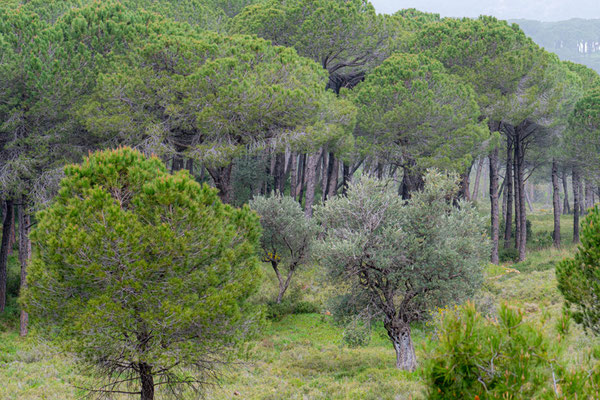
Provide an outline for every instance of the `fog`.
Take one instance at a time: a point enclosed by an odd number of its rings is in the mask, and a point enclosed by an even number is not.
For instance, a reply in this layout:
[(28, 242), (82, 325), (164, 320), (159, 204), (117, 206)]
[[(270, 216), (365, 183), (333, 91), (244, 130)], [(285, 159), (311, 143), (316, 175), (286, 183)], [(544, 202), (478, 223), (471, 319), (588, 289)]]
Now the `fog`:
[(416, 8), (423, 11), (438, 13), (443, 16), (460, 17), (476, 17), (483, 14), (496, 16), (501, 19), (516, 19), (521, 18), (545, 21), (556, 21), (574, 18), (600, 18), (600, 0), (453, 0), (370, 0), (379, 13), (391, 13), (404, 8)]

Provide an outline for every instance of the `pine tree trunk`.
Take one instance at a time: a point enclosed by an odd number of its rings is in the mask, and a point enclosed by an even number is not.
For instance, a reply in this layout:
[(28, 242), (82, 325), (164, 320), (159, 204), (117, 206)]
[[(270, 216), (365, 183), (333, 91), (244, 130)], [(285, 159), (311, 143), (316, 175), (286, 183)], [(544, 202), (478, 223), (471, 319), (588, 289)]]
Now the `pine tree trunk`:
[(290, 156), (291, 160), (290, 173), (290, 196), (295, 200), (296, 200), (297, 194), (296, 190), (297, 188), (297, 182), (298, 162), (297, 158), (298, 158), (296, 153), (292, 152)]
[(300, 157), (299, 170), (298, 188), (297, 190), (299, 203), (301, 204), (304, 196), (304, 192), (306, 187), (306, 173), (307, 155), (303, 153)]
[(473, 193), (471, 197), (473, 201), (477, 201), (478, 196), (479, 192), (480, 180), (484, 162), (485, 160), (483, 157), (482, 159), (478, 161), (477, 166), (475, 180), (473, 189)]
[(562, 181), (564, 194), (563, 209), (563, 214), (567, 215), (571, 212), (570, 207), (568, 196), (568, 186), (567, 177), (565, 169), (563, 169), (562, 174)]
[(338, 182), (339, 171), (340, 167), (339, 160), (332, 152), (330, 155), (330, 161), (333, 160), (333, 162), (330, 162), (331, 170), (328, 181), (327, 195), (326, 198), (332, 198), (336, 195)]
[(307, 162), (306, 181), (305, 209), (305, 216), (309, 218), (312, 217), (313, 208), (315, 193), (316, 184), (317, 176), (316, 178), (317, 170), (320, 158), (320, 153), (315, 153), (315, 154), (308, 156)]
[(408, 371), (413, 371), (417, 368), (416, 356), (412, 339), (410, 325), (407, 323), (394, 319), (390, 321), (386, 318), (384, 325), (396, 352), (396, 368)]
[(499, 228), (498, 183), (498, 148), (495, 148), (489, 155), (490, 186), (489, 195), (490, 193), (491, 213), (491, 235), (492, 243), (491, 262), (494, 264), (499, 264), (499, 257), (498, 253), (499, 241)]
[(274, 158), (275, 161), (273, 171), (274, 188), (273, 188), (275, 192), (283, 193), (284, 181), (285, 155), (281, 153), (277, 153)]
[[(31, 243), (29, 235), (30, 227), (30, 217), (27, 208), (27, 199), (23, 196), (19, 211), (19, 259), (21, 268), (20, 279), (20, 289), (21, 291), (26, 288), (27, 267), (31, 256)], [(20, 336), (26, 336), (28, 331), (28, 313), (21, 309), (20, 318)]]
[(233, 200), (233, 188), (231, 180), (231, 176), (233, 164), (230, 164), (224, 167), (216, 167), (206, 168), (215, 183), (215, 187), (219, 190), (219, 196), (222, 202), (227, 204), (231, 204)]
[(458, 193), (458, 198), (463, 200), (470, 201), (471, 200), (470, 191), (470, 173), (472, 169), (473, 164), (471, 163), (466, 172), (461, 175), (460, 186), (459, 195)]
[(507, 155), (505, 185), (506, 211), (504, 222), (505, 220), (504, 241), (504, 248), (507, 249), (512, 247), (512, 227), (514, 190), (513, 192), (514, 185), (513, 178), (513, 170), (514, 166), (512, 154), (513, 149), (512, 138), (507, 134)]
[(423, 189), (424, 183), (423, 176), (415, 169), (416, 162), (412, 160), (407, 162), (407, 166), (403, 166), (404, 174), (401, 186), (401, 195), (403, 199), (409, 199), (412, 193), (419, 190)]
[(141, 385), (141, 400), (154, 400), (154, 384), (152, 372), (152, 367), (145, 363), (139, 363), (138, 368), (139, 366), (139, 370)]
[(580, 225), (579, 221), (580, 209), (580, 194), (579, 187), (580, 183), (579, 172), (577, 167), (573, 167), (572, 174), (572, 184), (574, 197), (573, 222), (573, 243), (579, 243), (580, 239), (580, 233), (579, 235)]
[(561, 243), (560, 220), (561, 215), (560, 211), (560, 191), (558, 173), (558, 165), (557, 160), (553, 159), (551, 176), (553, 192), (553, 205), (554, 219), (553, 242), (555, 247), (560, 248)]
[(520, 204), (520, 200), (521, 198), (519, 192), (520, 188), (518, 182), (518, 169), (516, 157), (513, 160), (514, 169), (513, 172), (513, 189), (514, 193), (513, 197), (514, 201), (514, 214), (515, 226), (515, 241), (514, 246), (518, 251), (520, 240), (521, 231), (520, 222), (521, 224), (520, 213), (521, 209)]
[(526, 243), (527, 239), (526, 222), (526, 196), (524, 182), (524, 173), (523, 169), (524, 165), (524, 155), (520, 145), (515, 147), (519, 149), (516, 155), (518, 158), (517, 162), (518, 168), (516, 172), (517, 181), (519, 186), (518, 190), (519, 196), (519, 209), (520, 229), (518, 249), (519, 255), (519, 261), (524, 261), (526, 257)]
[(342, 184), (342, 195), (346, 195), (351, 179), (351, 167), (347, 162), (343, 162), (342, 173), (343, 171)]
[(7, 275), (8, 258), (11, 235), (11, 231), (13, 230), (14, 221), (13, 200), (6, 200), (5, 202), (3, 224), (2, 235), (0, 247), (0, 312), (4, 312), (6, 304), (7, 292), (6, 294), (7, 286)]

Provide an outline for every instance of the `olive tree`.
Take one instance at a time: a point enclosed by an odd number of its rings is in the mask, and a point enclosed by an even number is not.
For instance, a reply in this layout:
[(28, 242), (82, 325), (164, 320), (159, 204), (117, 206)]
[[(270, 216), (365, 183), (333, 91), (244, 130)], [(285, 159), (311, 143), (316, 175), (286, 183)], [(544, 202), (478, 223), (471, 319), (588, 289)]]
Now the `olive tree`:
[(424, 188), (407, 200), (400, 198), (390, 182), (361, 177), (349, 187), (346, 197), (335, 197), (316, 210), (317, 217), (327, 229), (319, 248), (320, 258), (332, 275), (350, 285), (356, 293), (367, 297), (369, 306), (383, 316), (384, 326), (395, 349), (397, 369), (414, 370), (417, 363), (411, 336), (411, 324), (425, 316), (430, 308), (460, 301), (471, 293), (481, 282), (482, 266), (489, 250), (483, 221), (470, 204), (462, 202), (455, 208), (451, 200), (458, 189), (455, 176), (449, 177), (433, 170), (426, 174)]
[(296, 269), (304, 264), (309, 260), (314, 240), (318, 232), (318, 227), (314, 219), (306, 218), (300, 204), (291, 197), (276, 194), (270, 197), (257, 196), (250, 203), (250, 207), (259, 214), (263, 233), (261, 240), (261, 245), (263, 252), (263, 261), (270, 263), (277, 277), (279, 285), (279, 291), (276, 302), (280, 303), (282, 298), (289, 286)]
[(35, 251), (22, 301), (35, 320), (60, 328), (67, 348), (77, 354), (80, 361), (97, 369), (107, 381), (92, 391), (140, 394), (142, 399), (153, 399), (156, 385), (175, 390), (185, 383), (198, 390), (215, 372), (216, 364), (224, 362), (233, 345), (249, 333), (262, 316), (246, 299), (257, 291), (260, 280), (259, 258), (255, 254), (260, 234), (258, 218), (249, 208), (235, 209), (220, 202), (216, 190), (197, 184), (185, 170), (170, 176), (160, 160), (154, 157), (147, 159), (138, 152), (124, 147), (118, 150), (93, 153), (80, 164), (67, 166), (58, 196), (50, 207), (37, 215), (38, 222), (31, 235)]

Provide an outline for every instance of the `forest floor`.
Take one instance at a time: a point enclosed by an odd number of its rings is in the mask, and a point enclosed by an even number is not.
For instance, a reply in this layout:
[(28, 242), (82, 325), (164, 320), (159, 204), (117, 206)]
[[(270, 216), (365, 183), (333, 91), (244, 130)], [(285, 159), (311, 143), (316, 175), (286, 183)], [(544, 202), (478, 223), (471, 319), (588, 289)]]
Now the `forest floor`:
[[(320, 313), (288, 315), (277, 321), (270, 321), (259, 338), (251, 342), (241, 354), (239, 361), (225, 370), (218, 384), (209, 387), (205, 397), (209, 399), (419, 399), (426, 396), (423, 372), (407, 373), (396, 369), (394, 351), (382, 327), (378, 325), (373, 328), (371, 342), (363, 347), (349, 348), (343, 340), (343, 328), (336, 325), (327, 309), (327, 299), (333, 288), (323, 286), (323, 278), (315, 268), (297, 276), (295, 291), (300, 291), (304, 300), (319, 305)], [(543, 328), (547, 335), (565, 344), (566, 350), (562, 352), (563, 361), (573, 366), (583, 362), (589, 353), (600, 348), (600, 341), (584, 334), (580, 328), (572, 324), (567, 335), (561, 335), (557, 327), (560, 323), (563, 300), (556, 287), (554, 272), (556, 263), (573, 252), (575, 247), (571, 244), (572, 217), (563, 217), (562, 226), (563, 249), (541, 248), (548, 244), (548, 236), (552, 229), (552, 216), (546, 209), (530, 215), (534, 239), (525, 262), (514, 264), (507, 262), (500, 266), (489, 266), (486, 270), (485, 283), (477, 295), (476, 302), (480, 308), (492, 311), (503, 301), (522, 309), (527, 317)], [(84, 393), (75, 386), (86, 386), (93, 378), (76, 367), (72, 357), (59, 351), (57, 347), (39, 338), (34, 331), (26, 338), (19, 338), (17, 331), (16, 305), (12, 299), (11, 311), (0, 319), (0, 400), (27, 400), (48, 399), (65, 400), (82, 398)], [(427, 323), (413, 328), (414, 339), (418, 360), (425, 360), (431, 347), (432, 333)], [(262, 294), (266, 299), (274, 293), (275, 286), (272, 280)], [(271, 277), (270, 271), (266, 269), (264, 273)]]

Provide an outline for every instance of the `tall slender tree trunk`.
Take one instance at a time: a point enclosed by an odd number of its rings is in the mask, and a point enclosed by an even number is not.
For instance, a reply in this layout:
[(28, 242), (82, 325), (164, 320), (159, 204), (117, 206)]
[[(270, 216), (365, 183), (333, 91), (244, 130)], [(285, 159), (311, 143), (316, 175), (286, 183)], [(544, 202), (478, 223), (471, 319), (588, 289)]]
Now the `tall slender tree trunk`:
[(580, 179), (579, 172), (577, 167), (573, 167), (572, 174), (572, 184), (574, 197), (573, 214), (573, 243), (579, 243), (580, 239), (580, 232), (579, 234), (580, 227), (580, 223), (579, 219), (580, 213), (580, 201), (581, 201), (579, 188), (580, 184)]
[(328, 179), (327, 192), (326, 199), (334, 197), (336, 195), (338, 182), (338, 178), (340, 166), (338, 157), (335, 157), (334, 153), (330, 153), (330, 171)]
[(507, 135), (507, 158), (506, 167), (505, 186), (506, 210), (504, 221), (505, 221), (504, 239), (504, 248), (507, 249), (512, 247), (512, 227), (514, 190), (513, 173), (514, 164), (513, 161), (513, 143), (511, 135)]
[(139, 363), (138, 365), (140, 377), (141, 385), (141, 400), (154, 400), (154, 382), (152, 372), (152, 367), (145, 363)]
[(459, 195), (458, 194), (459, 199), (464, 199), (462, 200), (470, 201), (471, 200), (470, 191), (470, 173), (472, 169), (473, 165), (472, 162), (471, 164), (465, 172), (461, 175)]
[(571, 212), (570, 207), (568, 196), (568, 186), (566, 170), (564, 168), (562, 171), (562, 181), (564, 194), (563, 209), (563, 214), (567, 215)]
[(526, 242), (527, 238), (526, 225), (526, 196), (524, 184), (524, 152), (521, 146), (519, 135), (517, 135), (515, 142), (515, 157), (517, 161), (517, 169), (515, 173), (517, 179), (519, 199), (519, 208), (520, 230), (518, 246), (519, 257), (519, 261), (524, 261), (526, 257)]
[(297, 188), (298, 165), (297, 154), (293, 152), (292, 152), (290, 156), (291, 160), (290, 173), (290, 196), (295, 200), (296, 200), (297, 194), (296, 190)]
[(521, 198), (519, 193), (520, 187), (518, 183), (518, 169), (516, 157), (513, 160), (514, 169), (513, 174), (514, 208), (515, 232), (515, 248), (518, 250), (520, 242), (521, 229), (521, 225), (520, 212), (521, 212), (520, 201)]
[(412, 339), (411, 334), (410, 324), (400, 320), (394, 316), (392, 319), (385, 317), (384, 326), (393, 345), (396, 353), (396, 368), (408, 371), (413, 371), (417, 368), (416, 356)]
[(347, 162), (343, 162), (342, 173), (342, 195), (346, 195), (351, 179), (351, 167)]
[[(19, 208), (19, 259), (21, 268), (20, 279), (20, 291), (24, 290), (26, 287), (27, 267), (31, 256), (31, 243), (29, 235), (31, 222), (27, 207), (28, 202), (25, 196), (23, 196), (22, 203)], [(28, 329), (28, 313), (22, 309), (20, 315), (20, 335), (23, 336), (27, 335)]]
[(306, 170), (306, 184), (305, 207), (305, 216), (309, 218), (312, 217), (313, 207), (315, 194), (316, 182), (317, 178), (316, 175), (319, 162), (320, 158), (320, 153), (316, 153), (308, 156)]
[(7, 275), (8, 258), (11, 235), (11, 231), (13, 230), (14, 222), (13, 200), (6, 200), (5, 202), (3, 224), (2, 235), (0, 247), (0, 312), (4, 312), (6, 304), (7, 292), (6, 294), (7, 284)]
[(560, 204), (560, 192), (558, 172), (558, 164), (556, 160), (557, 159), (553, 159), (551, 176), (553, 192), (553, 205), (554, 219), (553, 242), (555, 247), (560, 248), (561, 243), (560, 220), (561, 215)]
[(306, 186), (306, 174), (307, 154), (302, 154), (300, 157), (299, 167), (299, 171), (298, 188), (297, 190), (299, 203), (302, 204), (303, 199)]
[(499, 241), (499, 227), (498, 182), (498, 148), (496, 148), (489, 154), (490, 189), (489, 189), (491, 208), (491, 237), (492, 241), (491, 262), (494, 264), (499, 264), (499, 257), (498, 253)]
[(483, 169), (483, 165), (486, 158), (482, 158), (477, 162), (477, 166), (475, 180), (473, 189), (473, 193), (471, 197), (473, 201), (477, 201), (479, 190), (481, 174)]

